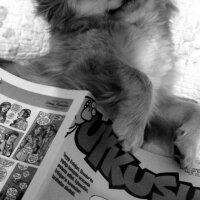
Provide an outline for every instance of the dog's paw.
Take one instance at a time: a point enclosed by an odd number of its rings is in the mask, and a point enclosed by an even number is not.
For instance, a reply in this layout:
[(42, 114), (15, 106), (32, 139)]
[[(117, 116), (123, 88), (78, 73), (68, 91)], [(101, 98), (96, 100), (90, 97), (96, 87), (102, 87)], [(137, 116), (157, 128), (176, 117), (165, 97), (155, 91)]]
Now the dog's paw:
[(196, 160), (197, 159), (198, 147), (200, 143), (200, 125), (198, 124), (194, 124), (190, 122), (184, 124), (179, 128), (178, 128), (176, 132), (176, 137), (177, 135), (175, 142), (174, 141), (175, 149), (174, 154), (175, 158), (179, 160), (181, 167), (182, 168), (186, 168), (190, 169), (193, 167)]
[(137, 130), (133, 127), (128, 127), (123, 133), (118, 136), (118, 141), (119, 139), (120, 143), (122, 146), (123, 151), (130, 152), (133, 154), (141, 147), (144, 141), (144, 132), (141, 128), (141, 130)]

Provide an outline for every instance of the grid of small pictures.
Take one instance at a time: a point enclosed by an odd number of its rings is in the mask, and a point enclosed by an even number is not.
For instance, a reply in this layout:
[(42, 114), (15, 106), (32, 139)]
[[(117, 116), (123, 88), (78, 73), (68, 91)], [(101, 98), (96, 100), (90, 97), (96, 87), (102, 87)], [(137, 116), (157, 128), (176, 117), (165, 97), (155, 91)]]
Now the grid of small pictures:
[(21, 200), (33, 177), (41, 163), (46, 154), (60, 127), (66, 115), (59, 114), (52, 112), (48, 112), (44, 109), (39, 110), (32, 106), (17, 102), (4, 96), (0, 96), (4, 101), (0, 102), (0, 200), (6, 200), (10, 199), (14, 200)]

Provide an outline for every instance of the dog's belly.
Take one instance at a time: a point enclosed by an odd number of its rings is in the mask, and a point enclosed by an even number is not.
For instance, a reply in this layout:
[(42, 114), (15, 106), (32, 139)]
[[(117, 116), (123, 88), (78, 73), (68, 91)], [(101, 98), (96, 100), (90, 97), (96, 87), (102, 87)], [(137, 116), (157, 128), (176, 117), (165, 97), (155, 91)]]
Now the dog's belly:
[(128, 50), (130, 54), (126, 54), (129, 56), (127, 58), (130, 66), (132, 66), (137, 69), (146, 74), (149, 78), (153, 86), (153, 89), (158, 90), (162, 85), (166, 84), (165, 81), (169, 81), (164, 78), (164, 77), (168, 76), (168, 73), (172, 71), (173, 65), (173, 55), (172, 53), (170, 41), (159, 41), (154, 38), (148, 39), (142, 39), (141, 37), (141, 39), (137, 41), (133, 41), (133, 43), (131, 48), (133, 48)]

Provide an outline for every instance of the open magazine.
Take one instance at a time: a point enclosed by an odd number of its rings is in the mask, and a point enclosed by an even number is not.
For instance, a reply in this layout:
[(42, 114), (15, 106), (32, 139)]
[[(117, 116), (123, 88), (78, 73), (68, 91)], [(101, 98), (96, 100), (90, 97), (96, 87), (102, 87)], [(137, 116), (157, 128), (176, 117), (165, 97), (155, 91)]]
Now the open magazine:
[(65, 90), (31, 83), (14, 76), (0, 69), (0, 76), (1, 80), (0, 85), (0, 200), (117, 200), (137, 200), (141, 199), (152, 200), (200, 200), (200, 164), (197, 163), (195, 167), (191, 170), (181, 170), (173, 159), (156, 155), (141, 149), (134, 155), (122, 151), (117, 139), (112, 130), (112, 122), (97, 110), (94, 98), (86, 91), (79, 91)]

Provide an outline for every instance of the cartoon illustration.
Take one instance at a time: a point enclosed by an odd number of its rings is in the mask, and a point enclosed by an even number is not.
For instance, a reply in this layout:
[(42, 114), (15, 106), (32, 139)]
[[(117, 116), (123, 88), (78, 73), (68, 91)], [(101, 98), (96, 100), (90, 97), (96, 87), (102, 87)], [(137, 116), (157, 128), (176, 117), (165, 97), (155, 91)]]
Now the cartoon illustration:
[(20, 164), (17, 164), (13, 171), (6, 182), (6, 183), (0, 193), (0, 199), (3, 200), (21, 200), (25, 192), (34, 176), (37, 169), (34, 168), (29, 166), (25, 166)]
[(64, 116), (60, 115), (52, 114), (41, 112), (40, 112), (27, 136), (24, 138), (14, 156), (14, 159), (16, 159), (20, 161), (29, 163), (37, 165), (39, 165), (44, 157), (60, 126), (64, 118)]
[(31, 110), (29, 109), (22, 109), (18, 114), (17, 119), (13, 121), (10, 125), (10, 126), (18, 129), (23, 130), (25, 131), (28, 126), (27, 118), (30, 117), (31, 113)]
[(55, 137), (57, 131), (55, 125), (51, 124), (50, 124), (46, 129), (43, 137), (41, 146), (38, 152), (40, 156), (39, 155), (39, 160), (42, 160), (48, 149), (49, 144), (51, 144), (51, 141), (52, 143), (54, 137)]
[(8, 188), (8, 190), (6, 192), (6, 198), (5, 196), (4, 200), (16, 200), (18, 191), (16, 190), (18, 189), (11, 187), (13, 188)]
[(11, 110), (10, 108), (8, 115), (7, 113), (7, 118), (9, 121), (13, 119), (15, 117), (16, 113), (20, 112), (21, 109), (22, 111), (22, 106), (15, 102), (16, 103), (12, 103)]
[(6, 121), (7, 113), (10, 109), (11, 107), (11, 103), (9, 102), (4, 102), (0, 104), (0, 123), (4, 123)]
[(14, 161), (8, 160), (0, 157), (0, 166), (7, 168), (8, 167), (12, 166), (14, 163)]
[(18, 143), (23, 135), (23, 133), (15, 131), (9, 128), (2, 126), (0, 126), (0, 155), (4, 155), (5, 156), (10, 157)]
[(6, 178), (7, 174), (7, 170), (3, 167), (0, 166), (0, 182), (1, 182)]
[(0, 158), (0, 190), (1, 190), (7, 180), (7, 179), (12, 172), (14, 168), (14, 163), (15, 165), (14, 161), (12, 161), (2, 158)]
[(67, 133), (65, 137), (66, 137), (71, 133), (75, 131), (78, 127), (78, 126), (86, 121), (90, 121), (92, 118), (92, 117), (96, 115), (96, 103), (91, 97), (87, 96), (86, 97), (86, 101), (81, 111), (78, 115), (76, 115), (74, 124), (70, 127), (70, 131)]
[(15, 131), (11, 131), (9, 132), (4, 135), (4, 139), (2, 140), (0, 140), (0, 155), (4, 155), (5, 156), (10, 157), (10, 156), (12, 153), (14, 149), (14, 143), (19, 136), (19, 133)]
[(16, 155), (16, 159), (22, 161), (26, 161), (26, 160), (30, 154), (37, 154), (37, 152), (39, 149), (42, 143), (42, 138), (44, 131), (44, 126), (42, 125), (36, 124), (35, 128), (31, 131), (29, 135), (26, 137), (25, 138), (20, 145), (20, 149)]

